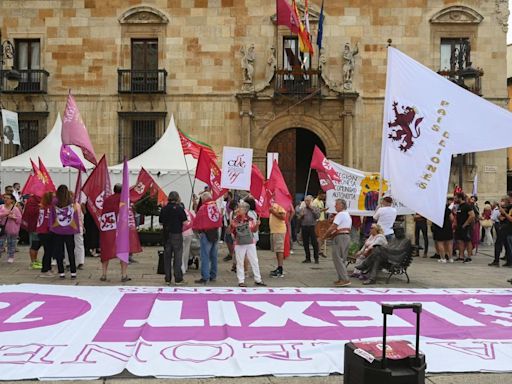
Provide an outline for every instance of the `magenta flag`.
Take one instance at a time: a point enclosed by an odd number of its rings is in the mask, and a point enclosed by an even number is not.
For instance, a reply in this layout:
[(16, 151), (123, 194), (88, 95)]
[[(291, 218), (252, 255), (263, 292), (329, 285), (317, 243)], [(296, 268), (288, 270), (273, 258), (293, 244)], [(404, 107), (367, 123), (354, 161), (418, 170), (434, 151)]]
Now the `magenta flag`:
[(60, 152), (60, 157), (63, 167), (71, 167), (81, 171), (86, 172), (85, 166), (77, 154), (67, 145), (62, 144)]
[(123, 173), (122, 186), (117, 223), (116, 236), (116, 255), (122, 262), (128, 263), (129, 259), (130, 244), (129, 239), (129, 212), (130, 208), (129, 189), (130, 188), (129, 183), (128, 167), (126, 157), (124, 158)]
[(63, 145), (75, 145), (81, 148), (81, 149), (85, 158), (86, 159), (97, 166), (96, 156), (86, 128), (74, 99), (70, 92), (68, 96), (63, 118), (62, 131), (61, 136)]

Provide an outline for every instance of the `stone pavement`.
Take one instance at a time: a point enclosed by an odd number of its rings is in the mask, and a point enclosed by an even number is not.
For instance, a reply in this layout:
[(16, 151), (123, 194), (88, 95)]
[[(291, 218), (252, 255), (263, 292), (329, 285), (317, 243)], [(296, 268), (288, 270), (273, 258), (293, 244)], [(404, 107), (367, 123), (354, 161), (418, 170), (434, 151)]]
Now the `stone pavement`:
[[(393, 276), (388, 287), (433, 288), (508, 288), (512, 286), (505, 281), (512, 277), (512, 268), (486, 266), (492, 260), (493, 248), (483, 246), (473, 258), (473, 263), (467, 264), (458, 263), (450, 264), (442, 264), (433, 259), (416, 257), (408, 271), (411, 281), (408, 285), (404, 276)], [(78, 285), (121, 285), (119, 264), (112, 260), (107, 283), (99, 281), (101, 273), (99, 258), (87, 258), (83, 270), (79, 271), (77, 280), (71, 280), (68, 275), (65, 280), (54, 278), (41, 278), (38, 271), (29, 270), (28, 248), (20, 245), (20, 250), (16, 255), (14, 264), (5, 263), (5, 254), (0, 263), (0, 284), (36, 283), (41, 284)], [(332, 287), (332, 283), (335, 279), (334, 267), (330, 258), (320, 258), (320, 264), (301, 264), (305, 252), (296, 244), (294, 252), (285, 262), (285, 277), (276, 279), (268, 277), (269, 271), (275, 268), (275, 259), (271, 251), (258, 251), (262, 276), (269, 287)], [(261, 377), (192, 379), (166, 380), (165, 383), (177, 381), (181, 384), (215, 384), (219, 383), (276, 384), (327, 384), (342, 383), (342, 375), (332, 375), (327, 377), (314, 377), (310, 378), (265, 376)], [(157, 264), (157, 252), (161, 247), (145, 247), (143, 253), (135, 255), (136, 263), (129, 265), (129, 276), (133, 279), (125, 285), (149, 286), (158, 286), (164, 283), (163, 276), (156, 274)], [(512, 374), (472, 373), (470, 374), (429, 374), (427, 382), (439, 384), (457, 383), (472, 384), (487, 384), (512, 383)], [(234, 273), (230, 272), (231, 262), (223, 262), (222, 258), (226, 255), (226, 248), (221, 244), (219, 255), (219, 269), (217, 282), (212, 284), (219, 287), (226, 286), (237, 286), (237, 281)], [(149, 384), (164, 383), (164, 380), (134, 377), (126, 371), (115, 377), (107, 378), (100, 381), (115, 384), (128, 381), (133, 384), (145, 382)], [(200, 273), (193, 268), (184, 276), (189, 285), (195, 285), (193, 281), (200, 278)], [(351, 287), (364, 287), (359, 280), (353, 279)], [(385, 287), (385, 280), (381, 277), (375, 287)], [(252, 279), (246, 279), (248, 286), (253, 284)], [(59, 380), (59, 384), (67, 382)]]

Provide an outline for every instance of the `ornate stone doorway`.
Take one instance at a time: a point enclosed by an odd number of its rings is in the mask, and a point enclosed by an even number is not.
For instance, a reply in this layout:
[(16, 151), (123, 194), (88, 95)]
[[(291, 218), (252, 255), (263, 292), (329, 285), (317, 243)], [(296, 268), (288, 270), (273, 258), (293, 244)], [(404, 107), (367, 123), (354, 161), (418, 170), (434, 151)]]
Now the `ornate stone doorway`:
[[(271, 140), (267, 148), (267, 152), (279, 152), (279, 166), (282, 172), (290, 192), (295, 199), (302, 199), (304, 196), (311, 159), (315, 145), (317, 145), (325, 154), (325, 147), (321, 139), (314, 132), (301, 128), (291, 128), (280, 132)], [(307, 193), (315, 196), (320, 187), (316, 171), (312, 170)]]

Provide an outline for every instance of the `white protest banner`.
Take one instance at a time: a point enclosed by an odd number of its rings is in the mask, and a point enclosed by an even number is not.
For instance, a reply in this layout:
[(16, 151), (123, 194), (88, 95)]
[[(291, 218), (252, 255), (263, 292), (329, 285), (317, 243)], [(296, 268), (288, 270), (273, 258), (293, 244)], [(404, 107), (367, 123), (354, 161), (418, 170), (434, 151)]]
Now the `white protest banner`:
[(19, 129), (18, 120), (18, 113), (4, 109), (1, 110), (2, 115), (3, 131), (3, 140), (5, 144), (13, 144), (20, 145)]
[[(333, 168), (339, 176), (340, 181), (333, 180), (334, 189), (328, 190), (326, 193), (328, 212), (334, 213), (335, 200), (339, 198), (345, 199), (347, 203), (347, 210), (351, 215), (360, 216), (373, 216), (378, 205), (379, 201), (380, 173), (375, 173), (365, 172), (338, 164), (330, 160), (328, 160)], [(414, 212), (394, 199), (393, 200), (393, 205), (397, 210), (399, 215), (411, 214)], [(392, 196), (387, 182), (383, 180), (382, 189), (383, 195), (388, 196)]]
[[(0, 286), (0, 380), (47, 379), (91, 379), (115, 375), (125, 370), (136, 376), (176, 377), (245, 376), (271, 375), (292, 376), (328, 375), (335, 372), (343, 373), (344, 345), (348, 340), (382, 343), (382, 303), (403, 303), (418, 302), (422, 304), (421, 333), (421, 349), (426, 355), (428, 372), (510, 371), (512, 343), (510, 304), (512, 297), (512, 289), (459, 289), (307, 288), (162, 287), (118, 287), (68, 286), (20, 284)], [(414, 343), (415, 335), (414, 319), (409, 312), (398, 311), (387, 321), (390, 340), (406, 340)]]
[(223, 188), (229, 189), (246, 190), (250, 189), (253, 149), (249, 148), (229, 147), (223, 147), (223, 159), (222, 163), (221, 186)]

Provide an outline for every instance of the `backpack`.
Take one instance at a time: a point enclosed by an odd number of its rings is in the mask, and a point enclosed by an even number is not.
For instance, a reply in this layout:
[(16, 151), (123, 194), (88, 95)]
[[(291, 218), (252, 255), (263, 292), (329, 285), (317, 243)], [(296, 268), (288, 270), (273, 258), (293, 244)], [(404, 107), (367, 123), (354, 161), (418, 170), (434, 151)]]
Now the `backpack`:
[(236, 226), (236, 239), (238, 244), (240, 245), (244, 245), (253, 244), (254, 241), (252, 232), (250, 230), (250, 225), (249, 221), (247, 221)]

